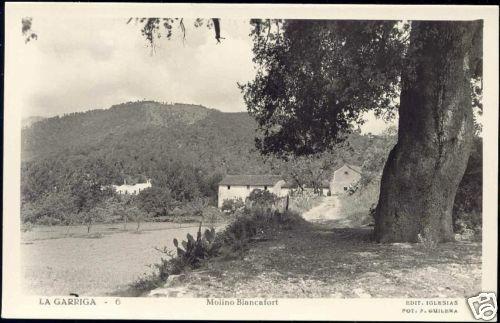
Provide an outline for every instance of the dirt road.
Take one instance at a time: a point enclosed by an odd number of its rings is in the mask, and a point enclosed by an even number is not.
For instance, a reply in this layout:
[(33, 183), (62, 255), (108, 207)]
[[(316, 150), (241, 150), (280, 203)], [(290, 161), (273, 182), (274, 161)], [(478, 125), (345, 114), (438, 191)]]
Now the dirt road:
[(301, 215), (306, 220), (310, 222), (319, 222), (330, 221), (334, 220), (335, 221), (339, 220), (343, 218), (342, 214), (340, 214), (340, 199), (336, 196), (329, 196), (325, 197), (321, 204), (320, 204), (306, 212)]

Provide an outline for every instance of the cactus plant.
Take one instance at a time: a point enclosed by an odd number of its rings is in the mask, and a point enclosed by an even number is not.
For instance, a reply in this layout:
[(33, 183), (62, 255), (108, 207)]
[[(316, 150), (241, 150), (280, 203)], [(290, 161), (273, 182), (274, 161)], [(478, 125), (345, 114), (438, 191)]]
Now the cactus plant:
[(195, 239), (191, 234), (187, 233), (187, 240), (183, 240), (180, 247), (177, 239), (172, 240), (176, 248), (178, 257), (194, 268), (198, 267), (201, 262), (206, 259), (217, 254), (218, 248), (215, 240), (215, 229), (206, 229), (202, 235), (201, 228), (201, 222)]

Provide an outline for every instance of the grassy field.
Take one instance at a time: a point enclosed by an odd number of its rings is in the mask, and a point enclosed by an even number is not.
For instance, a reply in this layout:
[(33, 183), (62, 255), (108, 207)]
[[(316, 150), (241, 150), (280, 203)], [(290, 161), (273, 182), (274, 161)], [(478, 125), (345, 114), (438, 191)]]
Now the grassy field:
[(135, 223), (129, 223), (127, 232), (123, 230), (123, 224), (99, 224), (92, 227), (91, 235), (87, 235), (87, 228), (83, 226), (72, 226), (67, 234), (67, 227), (59, 226), (35, 226), (32, 231), (22, 233), (22, 267), (26, 292), (33, 294), (46, 295), (68, 295), (73, 292), (82, 295), (102, 296), (119, 293), (142, 274), (150, 270), (147, 266), (153, 263), (157, 263), (161, 254), (153, 248), (166, 246), (173, 249), (172, 239), (177, 238), (185, 238), (187, 233), (195, 234), (198, 228), (195, 223), (178, 224), (174, 223), (154, 223), (150, 222), (141, 224), (141, 231), (135, 232)]

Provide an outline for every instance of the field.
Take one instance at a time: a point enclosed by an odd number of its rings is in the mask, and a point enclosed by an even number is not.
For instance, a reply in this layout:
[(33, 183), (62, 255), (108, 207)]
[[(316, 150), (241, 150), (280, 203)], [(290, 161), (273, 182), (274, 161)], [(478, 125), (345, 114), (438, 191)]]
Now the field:
[(100, 224), (92, 227), (91, 234), (87, 236), (87, 228), (83, 226), (72, 226), (66, 235), (67, 228), (62, 226), (35, 226), (32, 231), (22, 233), (22, 240), (21, 251), (24, 288), (29, 294), (48, 295), (68, 295), (72, 293), (83, 295), (102, 296), (121, 293), (142, 274), (149, 270), (148, 265), (158, 262), (161, 254), (153, 248), (166, 246), (173, 248), (172, 239), (177, 238), (185, 239), (187, 233), (195, 234), (198, 228), (195, 223), (143, 223), (139, 232), (135, 232), (136, 223), (129, 223), (126, 232), (121, 224)]

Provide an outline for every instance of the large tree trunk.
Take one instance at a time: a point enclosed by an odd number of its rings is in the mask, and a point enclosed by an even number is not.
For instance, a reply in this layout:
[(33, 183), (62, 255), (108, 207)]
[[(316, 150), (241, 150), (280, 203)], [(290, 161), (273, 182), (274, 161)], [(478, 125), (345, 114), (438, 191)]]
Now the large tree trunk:
[(470, 152), (473, 134), (473, 121), (469, 66), (472, 38), (478, 27), (476, 22), (426, 22), (412, 22), (408, 60), (409, 71), (403, 75), (399, 119), (398, 142), (389, 155), (383, 173), (379, 200), (375, 215), (375, 239), (380, 242), (416, 242), (422, 239), (438, 242), (453, 240), (452, 211), (456, 191), (465, 171)]

